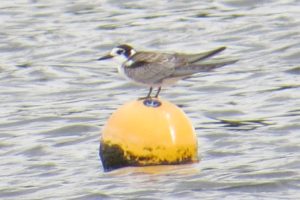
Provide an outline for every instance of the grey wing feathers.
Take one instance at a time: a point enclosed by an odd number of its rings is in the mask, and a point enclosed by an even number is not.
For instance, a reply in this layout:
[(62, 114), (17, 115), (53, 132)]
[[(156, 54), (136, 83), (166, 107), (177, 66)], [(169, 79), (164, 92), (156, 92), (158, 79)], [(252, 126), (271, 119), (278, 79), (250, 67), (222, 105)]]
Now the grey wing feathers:
[(195, 73), (202, 72), (207, 72), (225, 65), (234, 63), (238, 60), (218, 59), (214, 59), (206, 60), (209, 58), (217, 54), (225, 49), (225, 47), (221, 47), (216, 49), (198, 54), (171, 54), (167, 53), (145, 52), (138, 52), (129, 59), (134, 62), (128, 66), (125, 65), (124, 70), (128, 77), (133, 79), (139, 82), (147, 84), (159, 83), (166, 78), (179, 77), (183, 77), (191, 75)]
[(226, 49), (226, 47), (219, 47), (219, 48), (209, 51), (201, 53), (195, 54), (184, 54), (183, 56), (186, 58), (187, 62), (191, 63), (195, 63), (211, 57)]
[(228, 59), (212, 59), (206, 60), (206, 59), (211, 57), (226, 49), (226, 47), (219, 47), (219, 48), (206, 52), (198, 54), (188, 55), (184, 55), (182, 56), (186, 58), (187, 64), (184, 66), (180, 66), (178, 65), (175, 69), (174, 73), (171, 75), (175, 77), (180, 76), (187, 76), (200, 72), (208, 72), (212, 70), (223, 66), (226, 65), (235, 63), (238, 60)]
[[(170, 54), (149, 52), (141, 52), (136, 54), (131, 58), (134, 62), (134, 64), (130, 66), (125, 68), (126, 72), (128, 76), (133, 78), (137, 81), (144, 83), (158, 83), (166, 77), (167, 77), (174, 73), (175, 69), (175, 66), (173, 61), (172, 63), (172, 59), (174, 59), (174, 55)], [(141, 66), (143, 67), (138, 67)]]
[(238, 61), (239, 60), (235, 60), (215, 59), (215, 60), (199, 63), (194, 64), (183, 67), (177, 67), (172, 75), (173, 76), (175, 77), (180, 76), (188, 76), (196, 73), (203, 72), (208, 72), (214, 69), (222, 67), (229, 64), (232, 64)]

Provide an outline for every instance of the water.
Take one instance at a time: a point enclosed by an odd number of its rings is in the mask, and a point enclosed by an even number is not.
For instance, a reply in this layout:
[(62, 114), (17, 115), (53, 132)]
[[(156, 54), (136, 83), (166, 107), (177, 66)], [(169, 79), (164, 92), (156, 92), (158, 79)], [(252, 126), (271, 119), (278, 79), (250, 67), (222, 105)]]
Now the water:
[[(300, 4), (297, 0), (281, 1), (270, 0), (260, 1), (169, 1), (63, 1), (59, 0), (29, 1), (22, 0), (10, 1), (3, 0), (0, 6), (0, 138), (1, 159), (0, 164), (0, 199), (206, 199), (300, 199), (300, 136), (300, 76)], [(138, 49), (161, 51), (176, 51), (188, 53), (208, 50), (224, 45), (229, 47), (221, 56), (240, 58), (239, 62), (207, 74), (197, 75), (162, 91), (162, 97), (182, 107), (196, 127), (202, 161), (192, 165), (139, 168), (128, 168), (104, 173), (98, 156), (99, 138), (102, 126), (113, 111), (125, 102), (146, 94), (148, 90), (133, 85), (117, 75), (115, 66), (109, 62), (97, 63), (96, 59), (104, 54), (114, 46), (121, 43), (130, 43)]]

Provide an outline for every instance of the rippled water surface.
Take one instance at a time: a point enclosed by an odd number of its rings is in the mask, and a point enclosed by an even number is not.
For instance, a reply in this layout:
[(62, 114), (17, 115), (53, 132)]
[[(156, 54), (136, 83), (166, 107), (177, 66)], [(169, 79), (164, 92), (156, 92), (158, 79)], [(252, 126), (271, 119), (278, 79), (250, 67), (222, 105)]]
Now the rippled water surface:
[[(39, 1), (27, 0), (4, 1), (0, 5), (0, 155), (0, 199), (7, 199), (231, 199), (300, 199), (300, 193), (300, 69), (300, 2), (295, 0), (284, 0), (244, 1), (240, 0), (170, 1), (125, 1), (47, 0)], [(158, 51), (175, 51), (187, 53), (199, 52), (222, 46), (229, 47), (221, 56), (239, 58), (238, 63), (204, 74), (196, 75), (162, 91), (162, 97), (180, 106), (194, 123), (199, 141), (199, 154), (202, 158), (201, 162), (191, 165), (139, 168), (127, 168), (104, 173), (98, 156), (99, 138), (102, 126), (113, 111), (124, 103), (145, 94), (148, 90), (134, 85), (118, 75), (114, 64), (110, 62), (97, 62), (96, 59), (104, 54), (114, 46), (123, 43), (129, 43), (138, 49)]]

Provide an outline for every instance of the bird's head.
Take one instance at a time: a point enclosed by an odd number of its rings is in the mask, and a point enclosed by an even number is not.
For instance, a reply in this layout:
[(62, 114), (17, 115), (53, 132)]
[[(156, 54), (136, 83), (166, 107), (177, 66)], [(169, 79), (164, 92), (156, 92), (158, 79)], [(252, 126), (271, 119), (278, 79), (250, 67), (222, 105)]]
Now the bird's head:
[(128, 60), (131, 56), (133, 56), (136, 52), (132, 47), (126, 44), (124, 44), (113, 48), (110, 52), (110, 53), (104, 56), (99, 58), (98, 60), (104, 60), (113, 58), (118, 61), (118, 62), (123, 63)]

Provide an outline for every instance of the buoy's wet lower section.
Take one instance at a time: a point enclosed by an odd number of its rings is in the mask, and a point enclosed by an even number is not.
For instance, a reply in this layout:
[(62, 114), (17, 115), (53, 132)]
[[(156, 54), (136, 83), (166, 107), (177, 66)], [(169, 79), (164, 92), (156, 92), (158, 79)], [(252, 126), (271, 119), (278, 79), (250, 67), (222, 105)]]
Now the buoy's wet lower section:
[(181, 109), (167, 101), (159, 99), (148, 99), (146, 100), (139, 100), (130, 102), (120, 107), (117, 111), (113, 113), (104, 127), (102, 134), (100, 146), (100, 156), (104, 170), (107, 171), (123, 167), (130, 166), (168, 165), (192, 163), (198, 161), (197, 150), (197, 139), (192, 125)]
[[(184, 164), (196, 162), (192, 156), (192, 152), (188, 149), (178, 149), (177, 153), (178, 157), (176, 160), (165, 158), (161, 158), (150, 148), (145, 147), (144, 150), (150, 152), (145, 155), (140, 156), (136, 155), (132, 152), (124, 150), (121, 145), (113, 145), (102, 143), (100, 145), (100, 155), (102, 162), (103, 167), (105, 171), (109, 171), (115, 169), (128, 166), (139, 166), (162, 165), (171, 165)], [(161, 147), (157, 147), (158, 149)]]

